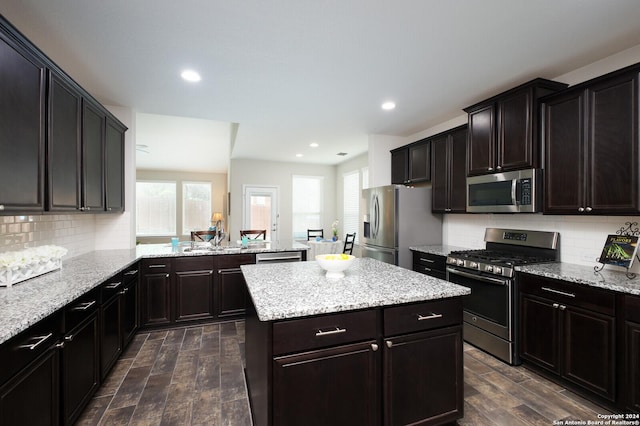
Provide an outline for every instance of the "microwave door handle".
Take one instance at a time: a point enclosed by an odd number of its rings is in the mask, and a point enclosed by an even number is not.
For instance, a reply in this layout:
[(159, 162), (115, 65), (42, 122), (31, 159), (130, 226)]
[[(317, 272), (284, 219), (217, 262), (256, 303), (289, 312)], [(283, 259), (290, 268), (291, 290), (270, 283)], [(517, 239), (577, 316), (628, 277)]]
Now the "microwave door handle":
[(511, 194), (512, 204), (515, 205), (520, 205), (519, 200), (517, 195), (517, 191), (519, 184), (519, 179), (512, 179)]

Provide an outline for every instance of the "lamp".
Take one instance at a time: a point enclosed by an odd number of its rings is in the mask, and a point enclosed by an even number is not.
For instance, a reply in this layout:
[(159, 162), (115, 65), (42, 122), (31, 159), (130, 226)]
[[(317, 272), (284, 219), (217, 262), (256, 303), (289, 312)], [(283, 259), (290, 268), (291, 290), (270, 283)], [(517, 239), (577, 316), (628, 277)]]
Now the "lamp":
[(211, 217), (211, 222), (215, 224), (216, 223), (219, 221), (223, 221), (223, 217), (221, 212), (214, 212)]

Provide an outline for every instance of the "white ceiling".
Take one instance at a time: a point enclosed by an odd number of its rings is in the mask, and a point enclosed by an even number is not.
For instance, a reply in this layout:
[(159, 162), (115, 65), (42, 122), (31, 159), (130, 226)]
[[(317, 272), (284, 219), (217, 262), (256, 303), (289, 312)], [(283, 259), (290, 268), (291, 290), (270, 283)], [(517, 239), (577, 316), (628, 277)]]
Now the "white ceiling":
[[(230, 157), (335, 164), (366, 151), (369, 134), (407, 136), (457, 116), (466, 106), (535, 77), (555, 77), (640, 43), (640, 2), (636, 0), (301, 0), (182, 0), (1, 0), (0, 12), (104, 104), (130, 107), (141, 113), (238, 123), (238, 133)], [(204, 78), (199, 84), (188, 84), (178, 77), (184, 67), (196, 68)], [(202, 155), (183, 141), (175, 140), (171, 151), (184, 150), (195, 156)], [(380, 104), (386, 100), (394, 100), (398, 106), (394, 111), (381, 111)], [(215, 152), (222, 152), (230, 139), (213, 141)], [(316, 142), (321, 146), (312, 150), (308, 143)], [(348, 152), (347, 158), (335, 155), (341, 151)]]

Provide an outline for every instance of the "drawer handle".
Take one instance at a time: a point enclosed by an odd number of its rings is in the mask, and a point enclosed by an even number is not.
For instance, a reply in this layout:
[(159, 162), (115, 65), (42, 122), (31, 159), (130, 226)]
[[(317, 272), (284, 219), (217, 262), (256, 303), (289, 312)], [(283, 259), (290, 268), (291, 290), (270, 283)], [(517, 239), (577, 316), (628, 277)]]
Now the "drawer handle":
[(129, 275), (134, 275), (138, 273), (138, 272), (137, 268), (136, 270), (133, 270), (125, 272), (124, 275), (131, 276)]
[(112, 290), (113, 290), (119, 287), (122, 283), (123, 282), (119, 282), (115, 283), (109, 284), (105, 286), (105, 289)]
[(42, 344), (52, 336), (53, 334), (51, 331), (50, 333), (44, 336), (40, 336), (35, 338), (39, 339), (36, 343), (23, 345), (18, 346), (18, 348), (23, 348), (31, 350), (35, 350), (36, 348)]
[(545, 287), (540, 288), (545, 291), (561, 295), (574, 298), (576, 297), (576, 295), (572, 293), (568, 293), (563, 291), (557, 290), (551, 288)]
[(393, 342), (389, 340), (388, 341), (387, 339), (386, 344), (388, 348), (392, 348), (393, 344)]
[(423, 267), (423, 270), (426, 271), (431, 272), (432, 270), (432, 269), (427, 267)]
[(147, 267), (152, 268), (164, 268), (167, 266), (163, 264), (152, 264), (154, 265), (150, 265)]
[(94, 299), (93, 301), (81, 303), (70, 310), (75, 311), (85, 311), (87, 310), (95, 304), (96, 304), (96, 301)]
[(418, 321), (434, 319), (441, 318), (444, 316), (441, 314), (431, 313), (430, 315), (424, 316), (423, 316), (419, 314), (417, 319)]
[(420, 258), (420, 261), (422, 261), (430, 263), (435, 263), (435, 261), (430, 259), (422, 258)]
[(343, 333), (347, 332), (346, 328), (343, 328), (335, 327), (335, 329), (324, 331), (320, 329), (315, 333), (316, 337), (331, 335)]

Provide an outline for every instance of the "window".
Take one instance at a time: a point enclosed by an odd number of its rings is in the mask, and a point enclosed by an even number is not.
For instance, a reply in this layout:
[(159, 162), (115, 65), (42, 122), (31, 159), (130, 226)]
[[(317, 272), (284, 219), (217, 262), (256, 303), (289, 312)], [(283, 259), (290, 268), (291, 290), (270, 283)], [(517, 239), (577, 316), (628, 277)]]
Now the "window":
[(309, 176), (293, 176), (292, 187), (292, 207), (293, 205), (292, 219), (293, 239), (306, 239), (307, 233), (307, 229), (318, 229), (322, 228), (323, 184), (323, 177)]
[(359, 236), (357, 232), (359, 227), (359, 214), (360, 188), (360, 176), (358, 170), (343, 174), (343, 232), (344, 234), (356, 232), (356, 243), (358, 240)]
[(136, 234), (140, 236), (172, 236), (176, 235), (176, 182), (150, 182), (138, 181), (136, 184)]
[(207, 182), (183, 182), (182, 187), (182, 235), (190, 235), (190, 231), (201, 230), (206, 230), (210, 226), (212, 209), (211, 206), (211, 184)]

